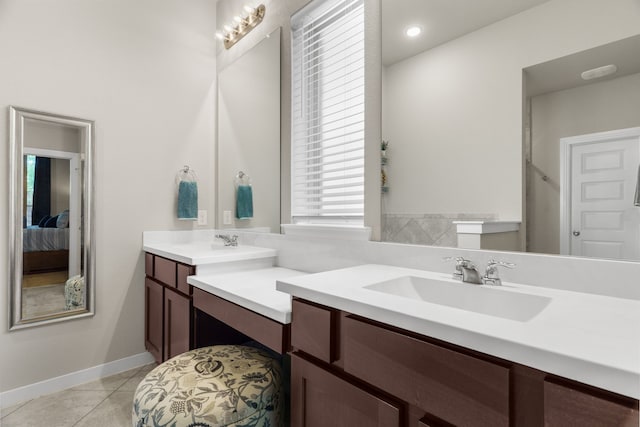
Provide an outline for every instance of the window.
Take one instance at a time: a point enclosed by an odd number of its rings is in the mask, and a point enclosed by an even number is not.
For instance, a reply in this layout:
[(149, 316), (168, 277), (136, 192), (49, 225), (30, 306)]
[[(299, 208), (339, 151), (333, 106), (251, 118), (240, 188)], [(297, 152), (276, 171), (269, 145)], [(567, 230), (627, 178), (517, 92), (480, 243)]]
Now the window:
[(25, 208), (26, 226), (36, 225), (38, 224), (32, 224), (33, 200), (34, 189), (35, 183), (35, 177), (36, 155), (24, 155), (24, 168), (26, 176), (25, 181), (26, 188), (25, 203)]
[(364, 0), (316, 0), (292, 17), (292, 219), (294, 223), (363, 223), (364, 207)]

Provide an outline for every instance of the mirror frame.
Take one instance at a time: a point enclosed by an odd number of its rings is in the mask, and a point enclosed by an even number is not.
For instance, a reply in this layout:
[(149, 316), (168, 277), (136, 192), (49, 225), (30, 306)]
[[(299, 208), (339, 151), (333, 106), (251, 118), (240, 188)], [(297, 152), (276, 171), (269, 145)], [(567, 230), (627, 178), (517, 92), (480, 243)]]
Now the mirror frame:
[[(94, 202), (95, 198), (93, 173), (94, 149), (94, 121), (17, 107), (9, 105), (9, 168), (10, 172), (9, 185), (9, 287), (9, 331), (14, 330), (91, 316), (95, 315), (95, 257)], [(23, 217), (22, 213), (23, 199), (23, 167), (25, 119), (32, 119), (50, 123), (75, 127), (84, 131), (81, 142), (84, 146), (84, 161), (82, 191), (83, 202), (82, 207), (82, 226), (83, 232), (82, 243), (84, 247), (81, 253), (84, 265), (83, 272), (85, 280), (85, 308), (80, 310), (64, 311), (30, 319), (23, 319), (22, 312), (23, 243), (22, 239)]]

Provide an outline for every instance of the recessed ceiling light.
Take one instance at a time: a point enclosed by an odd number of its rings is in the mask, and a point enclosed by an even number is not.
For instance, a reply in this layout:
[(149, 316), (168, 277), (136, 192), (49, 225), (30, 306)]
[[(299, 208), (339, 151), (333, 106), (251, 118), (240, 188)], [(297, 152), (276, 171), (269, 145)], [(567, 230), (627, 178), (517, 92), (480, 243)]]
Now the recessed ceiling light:
[(421, 27), (417, 26), (409, 26), (405, 31), (405, 33), (407, 36), (412, 38), (418, 36), (422, 31)]

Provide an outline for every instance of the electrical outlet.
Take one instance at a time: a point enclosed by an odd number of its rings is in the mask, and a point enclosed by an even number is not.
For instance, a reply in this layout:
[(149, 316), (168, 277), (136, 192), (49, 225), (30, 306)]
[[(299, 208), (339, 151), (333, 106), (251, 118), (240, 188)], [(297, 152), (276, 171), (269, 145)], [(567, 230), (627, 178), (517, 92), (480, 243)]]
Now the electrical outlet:
[(223, 212), (223, 225), (232, 225), (232, 220), (231, 211), (227, 210), (226, 210), (224, 211)]
[(205, 210), (198, 210), (198, 215), (197, 224), (200, 225), (207, 225), (207, 211)]

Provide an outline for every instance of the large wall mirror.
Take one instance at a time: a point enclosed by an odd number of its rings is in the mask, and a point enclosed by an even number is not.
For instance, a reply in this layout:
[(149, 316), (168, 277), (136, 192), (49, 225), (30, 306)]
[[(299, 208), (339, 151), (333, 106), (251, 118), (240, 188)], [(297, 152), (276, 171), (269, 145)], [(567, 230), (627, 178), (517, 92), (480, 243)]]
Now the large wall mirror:
[(218, 73), (218, 159), (217, 228), (251, 228), (279, 232), (280, 226), (280, 90), (280, 28), (278, 28)]
[[(640, 209), (634, 202), (640, 159), (640, 41), (639, 10), (637, 0), (618, 0), (611, 2), (555, 0), (495, 0), (478, 2), (471, 0), (382, 0), (383, 113), (382, 140), (389, 141), (384, 169), (388, 191), (382, 197), (382, 241), (460, 247), (458, 227), (475, 223), (504, 225), (503, 233), (488, 233), (480, 249), (513, 250), (640, 261)], [(616, 72), (588, 81), (581, 77), (582, 72), (609, 65)], [(417, 36), (409, 37), (406, 31), (415, 25)]]
[(10, 310), (9, 329), (16, 329), (92, 315), (94, 311), (95, 264), (92, 219), (92, 173), (94, 126), (92, 121), (9, 106), (10, 126), (10, 248)]

